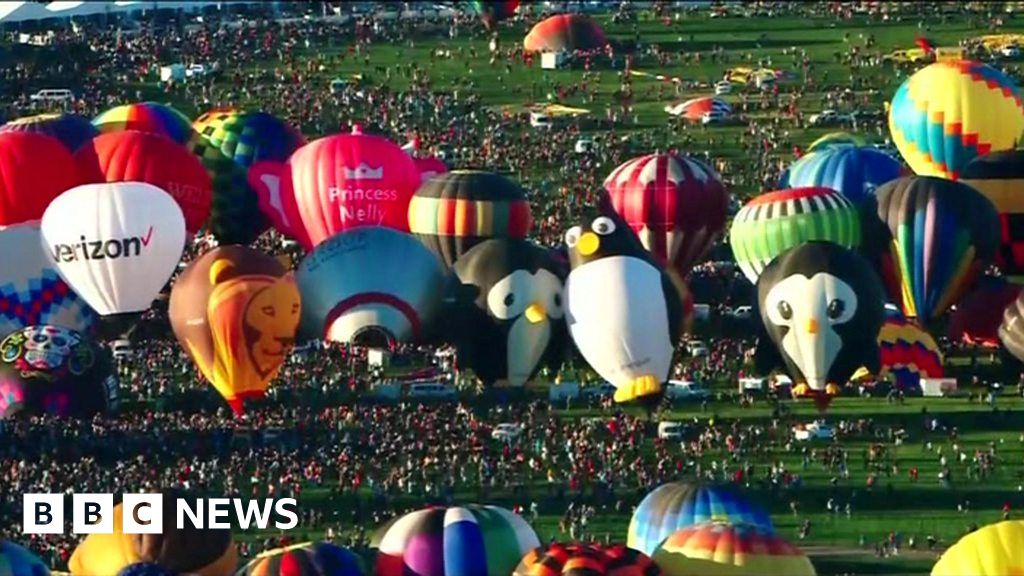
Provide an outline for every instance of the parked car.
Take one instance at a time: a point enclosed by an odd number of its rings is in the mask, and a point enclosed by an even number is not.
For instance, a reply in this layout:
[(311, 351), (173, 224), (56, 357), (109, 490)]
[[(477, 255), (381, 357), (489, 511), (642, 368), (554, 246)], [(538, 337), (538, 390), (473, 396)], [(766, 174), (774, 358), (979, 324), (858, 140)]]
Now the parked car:
[(521, 424), (509, 423), (500, 423), (492, 431), (491, 435), (492, 439), (506, 442), (514, 440), (520, 436), (523, 430)]
[(129, 340), (123, 339), (113, 340), (111, 348), (113, 358), (117, 360), (124, 360), (130, 358), (133, 353), (133, 348)]
[(694, 400), (701, 401), (710, 399), (711, 395), (711, 391), (705, 387), (696, 382), (679, 380), (669, 380), (666, 387), (665, 392), (666, 397), (672, 400)]
[(835, 436), (834, 428), (820, 421), (816, 421), (805, 425), (798, 425), (793, 428), (794, 439), (798, 441), (827, 440), (832, 440)]
[(853, 121), (850, 115), (845, 113), (841, 113), (831, 109), (828, 109), (816, 114), (811, 115), (808, 120), (811, 125), (816, 126), (822, 126), (848, 124)]
[(726, 80), (724, 80), (715, 84), (715, 95), (726, 95), (732, 93), (732, 83)]
[(686, 343), (688, 351), (693, 358), (707, 356), (709, 352), (707, 345), (702, 340), (692, 340)]
[(30, 100), (34, 102), (56, 101), (61, 102), (73, 100), (74, 96), (72, 92), (68, 89), (43, 89), (29, 96)]
[(575, 154), (584, 154), (592, 152), (594, 147), (594, 143), (592, 139), (588, 137), (581, 137), (575, 142), (574, 149)]
[(454, 401), (457, 395), (453, 388), (441, 383), (415, 383), (410, 385), (408, 392), (409, 399), (423, 400)]
[(548, 130), (552, 129), (554, 124), (552, 118), (547, 114), (539, 112), (530, 112), (530, 126), (534, 128)]
[(746, 320), (751, 318), (752, 314), (752, 307), (745, 305), (743, 306), (739, 306), (729, 311), (728, 315), (734, 319), (739, 320)]
[(684, 438), (688, 430), (688, 426), (684, 423), (678, 422), (660, 422), (657, 431), (657, 438), (665, 440), (680, 440)]

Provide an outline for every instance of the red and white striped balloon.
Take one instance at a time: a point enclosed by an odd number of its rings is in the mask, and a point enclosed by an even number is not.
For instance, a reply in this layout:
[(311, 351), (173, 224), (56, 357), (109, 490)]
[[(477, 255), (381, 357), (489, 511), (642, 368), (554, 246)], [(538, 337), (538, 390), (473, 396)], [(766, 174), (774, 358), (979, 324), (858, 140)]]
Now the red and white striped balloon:
[(692, 158), (674, 154), (652, 154), (630, 160), (615, 169), (604, 182), (608, 203), (634, 230), (647, 250), (668, 267), (684, 277), (720, 236), (726, 225), (729, 196), (717, 174), (708, 166)]

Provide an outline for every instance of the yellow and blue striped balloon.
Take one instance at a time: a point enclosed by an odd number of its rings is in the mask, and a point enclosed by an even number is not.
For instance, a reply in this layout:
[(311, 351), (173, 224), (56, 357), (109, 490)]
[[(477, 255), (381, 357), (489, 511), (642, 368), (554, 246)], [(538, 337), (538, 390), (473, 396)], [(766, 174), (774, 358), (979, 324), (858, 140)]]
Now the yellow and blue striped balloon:
[(934, 63), (918, 71), (898, 88), (891, 102), (889, 113), (889, 126), (892, 139), (905, 160), (917, 175), (939, 177), (956, 180), (964, 166), (974, 157), (994, 151), (1014, 148), (1024, 130), (1024, 105), (1017, 85), (999, 70), (975, 61), (955, 60)]

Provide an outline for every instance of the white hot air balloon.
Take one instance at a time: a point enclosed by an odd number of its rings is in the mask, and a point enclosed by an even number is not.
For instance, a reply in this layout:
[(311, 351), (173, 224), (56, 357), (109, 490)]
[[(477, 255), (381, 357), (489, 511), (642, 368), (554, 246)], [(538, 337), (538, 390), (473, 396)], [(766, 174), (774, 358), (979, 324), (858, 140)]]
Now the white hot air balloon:
[(153, 185), (135, 182), (121, 182), (83, 185), (64, 192), (49, 205), (40, 222), (44, 246), (64, 280), (101, 316), (145, 311), (173, 273), (183, 251), (186, 238), (185, 218), (177, 203), (168, 193)]

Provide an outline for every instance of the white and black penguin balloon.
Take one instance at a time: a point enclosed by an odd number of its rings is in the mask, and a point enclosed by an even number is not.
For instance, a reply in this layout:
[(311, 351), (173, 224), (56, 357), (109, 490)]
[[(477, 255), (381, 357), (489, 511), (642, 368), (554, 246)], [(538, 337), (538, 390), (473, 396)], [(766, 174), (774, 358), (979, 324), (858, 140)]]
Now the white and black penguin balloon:
[(564, 317), (563, 290), (567, 268), (551, 250), (521, 239), (491, 239), (476, 245), (460, 257), (452, 267), (445, 290), (442, 313), (446, 339), (455, 345), (460, 364), (471, 369), (484, 384), (502, 386), (522, 386), (544, 366), (556, 370), (560, 367), (568, 341)]
[(615, 400), (619, 402), (660, 399), (663, 386), (669, 376), (674, 350), (684, 327), (684, 294), (660, 265), (655, 262), (626, 223), (618, 215), (606, 214), (587, 219), (567, 231), (565, 237), (570, 267), (565, 293), (568, 329), (576, 347), (587, 362), (600, 376), (616, 387)]
[(802, 244), (779, 255), (766, 267), (757, 282), (757, 309), (769, 342), (760, 338), (756, 359), (758, 370), (764, 373), (784, 365), (795, 384), (805, 384), (813, 392), (822, 393), (830, 382), (842, 386), (862, 365), (872, 373), (878, 373), (880, 358), (877, 337), (885, 319), (885, 296), (881, 281), (867, 260), (855, 252), (833, 243), (816, 241)]

